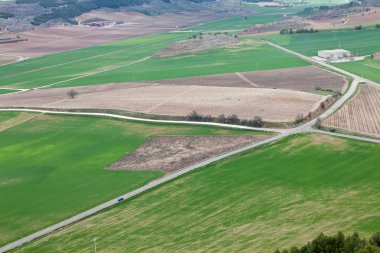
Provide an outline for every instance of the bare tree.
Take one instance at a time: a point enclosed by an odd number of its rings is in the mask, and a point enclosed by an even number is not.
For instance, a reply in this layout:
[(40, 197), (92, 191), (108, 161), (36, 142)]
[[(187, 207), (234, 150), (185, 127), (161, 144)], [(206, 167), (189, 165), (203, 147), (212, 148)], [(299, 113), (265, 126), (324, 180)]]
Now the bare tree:
[(79, 93), (78, 91), (74, 90), (70, 90), (67, 92), (67, 96), (68, 96), (72, 99), (76, 97)]

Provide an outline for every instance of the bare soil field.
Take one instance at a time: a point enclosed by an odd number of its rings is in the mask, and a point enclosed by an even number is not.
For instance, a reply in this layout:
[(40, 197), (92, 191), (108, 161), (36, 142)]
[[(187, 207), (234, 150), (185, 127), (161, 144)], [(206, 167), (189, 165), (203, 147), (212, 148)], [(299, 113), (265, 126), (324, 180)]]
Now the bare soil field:
[(44, 28), (36, 28), (31, 31), (10, 34), (14, 37), (19, 36), (27, 41), (18, 43), (0, 44), (0, 62), (7, 63), (13, 62), (8, 58), (2, 58), (2, 54), (14, 55), (15, 57), (20, 56), (24, 58), (28, 58), (72, 50), (99, 44), (140, 36), (175, 30), (177, 26), (186, 26), (209, 21), (230, 16), (231, 14), (225, 13), (210, 15), (210, 13), (205, 11), (193, 12), (186, 12), (178, 14), (170, 13), (157, 16), (147, 16), (139, 13), (131, 12), (114, 12), (96, 11), (84, 14), (78, 18), (79, 21), (91, 18), (102, 18), (123, 23), (114, 27), (106, 28), (89, 27), (80, 25), (74, 26), (59, 26)]
[(67, 92), (73, 88), (60, 88), (33, 90), (21, 93), (11, 94), (3, 97), (0, 101), (0, 107), (27, 107), (73, 109), (116, 109), (149, 114), (179, 116), (185, 116), (194, 110), (201, 114), (214, 116), (236, 114), (242, 119), (252, 119), (256, 116), (262, 117), (265, 121), (278, 122), (287, 122), (292, 121), (300, 114), (306, 115), (319, 107), (320, 103), (326, 100), (326, 96), (297, 91), (270, 89), (258, 89), (234, 87), (221, 87), (186, 85), (162, 85), (151, 83), (129, 83), (122, 84), (76, 87), (75, 90), (79, 92), (78, 97), (72, 99), (67, 96)]
[(189, 85), (206, 86), (229, 87), (263, 88), (294, 90), (315, 93), (317, 87), (318, 87), (324, 90), (331, 90), (343, 93), (347, 87), (347, 80), (343, 77), (329, 71), (313, 66), (308, 66), (304, 67), (300, 67), (284, 69), (262, 71), (250, 72), (233, 73), (213, 75), (201, 76), (187, 78), (169, 79), (154, 81), (154, 83), (158, 83), (164, 85)]
[(292, 29), (294, 30), (302, 28), (309, 26), (309, 23), (300, 18), (295, 16), (291, 18), (283, 20), (276, 21), (264, 24), (258, 24), (254, 26), (247, 29), (246, 31), (242, 32), (242, 34), (247, 35), (260, 33), (261, 36), (262, 34), (263, 33), (268, 34), (281, 31), (281, 30), (286, 29)]
[(343, 129), (364, 134), (380, 137), (380, 88), (375, 87), (368, 85), (362, 85), (359, 93), (346, 104), (337, 112), (323, 122), (324, 126)]
[(363, 11), (358, 13), (350, 14), (347, 19), (347, 17), (343, 18), (323, 18), (319, 20), (308, 20), (306, 21), (310, 24), (307, 28), (322, 29), (326, 28), (343, 27), (349, 27), (358, 25), (362, 25), (375, 24), (380, 22), (380, 7), (368, 7), (371, 9), (368, 11)]
[(120, 160), (109, 166), (108, 169), (118, 170), (141, 171), (161, 171), (165, 173), (170, 173), (190, 166), (202, 161), (249, 145), (265, 139), (270, 135), (235, 135), (233, 136), (162, 136), (154, 137), (145, 143), (133, 152), (127, 155)]
[(280, 89), (297, 90), (311, 92), (315, 92), (316, 88), (318, 87), (325, 90), (330, 89), (334, 91), (341, 92), (343, 93), (347, 87), (347, 80), (343, 77), (329, 71), (313, 66), (307, 66), (305, 67), (292, 68), (284, 69), (263, 71), (244, 73), (244, 76), (254, 83), (259, 85), (260, 87)]
[(239, 38), (237, 36), (226, 34), (220, 34), (216, 33), (212, 34), (205, 33), (205, 34), (194, 35), (194, 37), (181, 41), (175, 43), (157, 53), (154, 57), (156, 58), (171, 57), (187, 54), (193, 54), (197, 52), (210, 50), (228, 45), (234, 44), (239, 42)]

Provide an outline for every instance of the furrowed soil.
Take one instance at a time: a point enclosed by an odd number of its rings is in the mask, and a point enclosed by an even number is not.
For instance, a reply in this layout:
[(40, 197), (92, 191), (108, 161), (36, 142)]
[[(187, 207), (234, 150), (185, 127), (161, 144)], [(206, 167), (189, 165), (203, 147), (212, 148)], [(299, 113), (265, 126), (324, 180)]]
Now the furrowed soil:
[(357, 95), (347, 103), (338, 111), (330, 117), (325, 120), (322, 124), (328, 127), (338, 128), (369, 135), (380, 137), (380, 88), (375, 87), (368, 85), (363, 85)]

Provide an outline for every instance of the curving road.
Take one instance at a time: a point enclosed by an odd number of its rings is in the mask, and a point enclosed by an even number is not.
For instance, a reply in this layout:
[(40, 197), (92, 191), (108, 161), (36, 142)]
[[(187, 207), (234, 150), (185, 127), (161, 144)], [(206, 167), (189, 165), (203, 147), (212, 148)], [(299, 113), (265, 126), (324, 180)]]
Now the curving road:
[[(276, 132), (277, 135), (259, 142), (231, 152), (226, 153), (210, 159), (201, 162), (153, 181), (137, 189), (127, 193), (77, 215), (25, 237), (17, 241), (11, 243), (0, 248), (0, 253), (11, 250), (31, 241), (55, 231), (63, 227), (71, 224), (96, 213), (119, 203), (120, 198), (125, 200), (140, 194), (159, 185), (174, 179), (189, 172), (234, 155), (244, 151), (277, 141), (288, 136), (299, 133), (311, 132), (347, 138), (376, 143), (380, 143), (380, 140), (368, 138), (328, 132), (315, 129), (312, 127), (318, 119), (314, 119), (300, 126), (290, 129), (280, 129), (258, 128), (235, 125), (230, 125), (218, 123), (163, 120), (144, 119), (140, 118), (103, 113), (68, 112), (32, 109), (0, 109), (0, 111), (13, 111), (32, 112), (67, 115), (78, 115), (106, 117), (146, 122), (199, 125), (212, 126), (270, 132)], [(273, 46), (314, 64), (322, 66), (351, 77), (354, 79), (351, 85), (344, 95), (322, 114), (317, 118), (325, 119), (336, 111), (354, 95), (357, 89), (359, 83), (364, 82), (374, 85), (379, 86), (379, 84), (348, 72), (326, 63), (318, 61), (275, 44), (268, 42), (267, 43)]]

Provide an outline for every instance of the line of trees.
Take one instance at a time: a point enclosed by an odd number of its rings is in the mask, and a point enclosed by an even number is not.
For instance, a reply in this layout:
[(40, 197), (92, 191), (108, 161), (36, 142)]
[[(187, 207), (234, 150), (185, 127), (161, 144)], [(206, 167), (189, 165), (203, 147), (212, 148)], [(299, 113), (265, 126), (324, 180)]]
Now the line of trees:
[(202, 115), (195, 111), (192, 111), (192, 112), (188, 114), (186, 119), (189, 121), (208, 122), (215, 122), (227, 124), (243, 125), (247, 126), (256, 127), (263, 127), (265, 123), (262, 118), (257, 116), (252, 119), (249, 120), (245, 119), (241, 120), (236, 114), (233, 114), (226, 116), (222, 114), (215, 118), (210, 115)]
[(294, 246), (288, 249), (282, 251), (278, 250), (274, 251), (274, 253), (380, 253), (380, 231), (371, 236), (369, 240), (364, 239), (360, 237), (358, 233), (346, 236), (341, 232), (340, 232), (335, 235), (331, 236), (324, 235), (323, 233), (313, 240), (304, 245), (300, 247), (296, 247)]
[(288, 29), (282, 29), (280, 32), (280, 34), (286, 34), (303, 33), (315, 33), (319, 32), (319, 30), (311, 28), (311, 29), (302, 28), (293, 30), (292, 28)]

